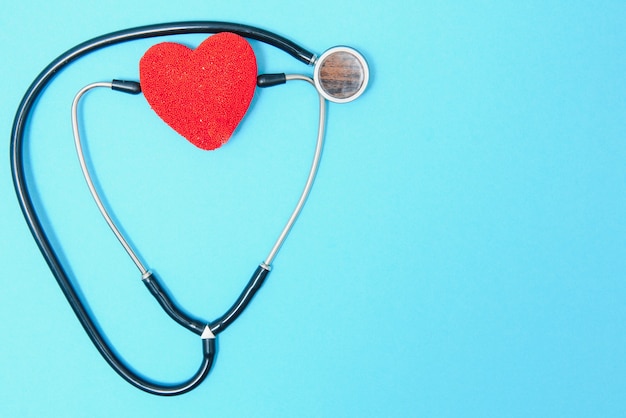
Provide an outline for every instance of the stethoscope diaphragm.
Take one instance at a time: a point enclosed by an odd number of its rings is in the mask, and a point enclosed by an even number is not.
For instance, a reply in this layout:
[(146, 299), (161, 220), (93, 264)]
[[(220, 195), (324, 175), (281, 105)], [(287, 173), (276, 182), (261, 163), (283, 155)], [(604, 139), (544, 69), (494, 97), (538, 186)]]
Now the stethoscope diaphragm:
[(313, 78), (317, 89), (323, 97), (332, 102), (339, 103), (344, 103), (352, 101), (359, 97), (366, 89), (369, 79), (369, 70), (368, 65), (365, 59), (359, 52), (352, 48), (344, 46), (338, 46), (329, 49), (325, 52), (315, 61), (314, 74)]

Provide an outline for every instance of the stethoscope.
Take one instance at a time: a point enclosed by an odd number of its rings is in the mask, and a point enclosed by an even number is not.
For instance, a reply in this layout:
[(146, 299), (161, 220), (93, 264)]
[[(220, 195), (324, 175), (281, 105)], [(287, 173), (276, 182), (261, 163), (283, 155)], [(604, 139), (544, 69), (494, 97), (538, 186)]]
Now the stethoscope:
[[(14, 186), (24, 217), (41, 252), (78, 319), (101, 355), (118, 374), (132, 385), (149, 393), (160, 395), (178, 395), (189, 391), (198, 386), (206, 377), (211, 369), (216, 351), (215, 338), (237, 319), (260, 288), (270, 271), (272, 263), (304, 206), (316, 176), (323, 148), (326, 113), (326, 100), (341, 103), (352, 101), (361, 95), (368, 84), (369, 72), (365, 59), (354, 49), (342, 46), (329, 49), (319, 57), (287, 39), (268, 31), (245, 25), (221, 22), (182, 22), (144, 26), (110, 33), (79, 44), (58, 57), (41, 72), (28, 89), (19, 106), (14, 121), (11, 137), (11, 161)], [(137, 374), (116, 354), (94, 322), (62, 265), (44, 229), (32, 201), (25, 175), (24, 146), (25, 128), (37, 99), (58, 72), (78, 58), (105, 47), (133, 40), (171, 35), (198, 33), (214, 34), (229, 32), (277, 47), (304, 63), (313, 66), (313, 77), (296, 74), (264, 74), (257, 77), (257, 87), (268, 87), (294, 80), (302, 80), (314, 85), (319, 95), (319, 122), (316, 146), (313, 159), (305, 185), (296, 206), (268, 255), (258, 267), (236, 301), (221, 317), (209, 322), (194, 318), (182, 311), (165, 291), (151, 271), (143, 264), (108, 212), (93, 181), (83, 152), (78, 115), (80, 99), (90, 90), (102, 87), (133, 94), (141, 93), (141, 85), (133, 81), (116, 80), (89, 84), (78, 92), (72, 104), (72, 124), (75, 144), (81, 168), (89, 189), (103, 217), (140, 272), (142, 281), (168, 315), (183, 327), (200, 336), (202, 347), (202, 362), (196, 373), (186, 381), (173, 384), (156, 383)]]

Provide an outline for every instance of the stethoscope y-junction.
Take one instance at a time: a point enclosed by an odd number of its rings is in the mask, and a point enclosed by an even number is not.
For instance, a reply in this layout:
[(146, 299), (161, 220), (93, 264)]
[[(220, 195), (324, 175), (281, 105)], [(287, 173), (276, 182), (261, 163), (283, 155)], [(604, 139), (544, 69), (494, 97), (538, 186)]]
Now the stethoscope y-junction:
[[(11, 137), (11, 158), (14, 186), (24, 217), (39, 248), (63, 292), (83, 327), (102, 356), (117, 373), (131, 384), (149, 393), (160, 395), (175, 395), (185, 393), (200, 384), (209, 373), (216, 351), (215, 339), (243, 312), (270, 272), (272, 263), (301, 211), (310, 191), (318, 169), (323, 147), (327, 100), (338, 103), (349, 102), (360, 96), (368, 85), (369, 73), (366, 61), (356, 50), (344, 46), (331, 48), (319, 57), (287, 39), (262, 29), (234, 23), (200, 21), (160, 24), (128, 29), (101, 36), (85, 42), (67, 51), (47, 66), (33, 82), (22, 99), (15, 117)], [(237, 47), (246, 48), (237, 37), (257, 40), (281, 49), (307, 65), (313, 65), (313, 76), (294, 74), (265, 74), (257, 76), (248, 91), (257, 87), (268, 87), (294, 80), (306, 81), (314, 86), (319, 94), (319, 122), (316, 146), (310, 170), (302, 193), (290, 217), (264, 261), (259, 265), (236, 301), (221, 317), (211, 321), (199, 320), (183, 312), (173, 301), (154, 275), (143, 263), (109, 214), (92, 179), (83, 151), (78, 113), (80, 100), (89, 90), (102, 87), (133, 94), (143, 93), (157, 113), (161, 110), (163, 120), (182, 133), (188, 127), (176, 125), (168, 119), (170, 110), (175, 107), (174, 99), (146, 90), (150, 81), (160, 80), (162, 51), (157, 51), (146, 60), (146, 83), (141, 74), (140, 81), (115, 80), (89, 84), (78, 92), (72, 105), (72, 122), (75, 144), (81, 168), (92, 196), (105, 220), (140, 272), (142, 281), (168, 315), (183, 327), (200, 336), (202, 348), (202, 362), (196, 373), (186, 381), (174, 384), (156, 383), (141, 376), (128, 367), (109, 344), (91, 316), (65, 269), (46, 232), (30, 194), (25, 168), (24, 146), (27, 122), (38, 98), (59, 71), (80, 57), (109, 46), (139, 39), (193, 33), (224, 34), (223, 55)], [(227, 132), (219, 125), (216, 132), (207, 139), (192, 133), (185, 137), (200, 148), (211, 149), (221, 146), (238, 121), (229, 127), (230, 120), (224, 120)], [(237, 86), (248, 82), (241, 77), (242, 67), (255, 72), (254, 61), (239, 62), (240, 55), (238, 51), (226, 79), (237, 78)], [(242, 99), (237, 98), (229, 109), (220, 107), (226, 99), (222, 98), (212, 105), (217, 112), (240, 112), (240, 119), (248, 106), (241, 106)], [(179, 48), (176, 58), (187, 57), (187, 51)], [(220, 73), (222, 66), (214, 70)]]

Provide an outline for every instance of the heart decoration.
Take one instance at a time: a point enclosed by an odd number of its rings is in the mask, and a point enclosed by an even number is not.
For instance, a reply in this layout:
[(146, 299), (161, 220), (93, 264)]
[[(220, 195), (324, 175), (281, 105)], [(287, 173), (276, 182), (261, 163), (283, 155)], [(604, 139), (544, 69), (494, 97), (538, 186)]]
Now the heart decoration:
[(257, 72), (256, 58), (250, 44), (242, 37), (236, 34), (224, 32), (209, 37), (194, 50), (180, 44), (169, 42), (161, 43), (153, 46), (141, 57), (139, 68), (142, 92), (151, 107), (163, 121), (197, 147), (206, 150), (217, 149), (229, 140), (248, 109), (255, 92)]

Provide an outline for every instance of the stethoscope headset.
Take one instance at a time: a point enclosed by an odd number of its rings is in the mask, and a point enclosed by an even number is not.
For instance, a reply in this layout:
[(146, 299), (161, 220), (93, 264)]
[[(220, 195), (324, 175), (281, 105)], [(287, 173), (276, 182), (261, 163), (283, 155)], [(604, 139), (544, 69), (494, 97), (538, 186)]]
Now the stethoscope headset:
[[(319, 165), (324, 139), (326, 100), (341, 103), (348, 102), (360, 96), (368, 85), (369, 71), (365, 59), (354, 49), (342, 46), (330, 49), (319, 57), (289, 40), (268, 31), (236, 23), (198, 21), (150, 25), (114, 32), (86, 41), (65, 52), (47, 66), (31, 84), (18, 107), (11, 134), (11, 161), (14, 186), (24, 217), (41, 252), (78, 319), (100, 353), (113, 369), (130, 384), (149, 393), (159, 395), (178, 395), (194, 389), (206, 378), (212, 366), (216, 350), (215, 338), (237, 319), (262, 285), (270, 270), (272, 263), (298, 216), (309, 194)], [(141, 262), (108, 213), (91, 178), (82, 150), (78, 118), (78, 104), (81, 97), (92, 88), (102, 87), (133, 94), (140, 94), (143, 88), (138, 82), (117, 80), (87, 85), (77, 94), (72, 107), (72, 122), (76, 147), (81, 167), (91, 193), (107, 223), (139, 270), (144, 284), (169, 316), (182, 326), (201, 337), (202, 349), (202, 362), (196, 373), (186, 381), (173, 384), (156, 383), (139, 375), (126, 365), (115, 352), (94, 322), (64, 268), (48, 237), (32, 201), (25, 175), (24, 141), (27, 122), (38, 98), (57, 73), (80, 57), (109, 46), (139, 39), (194, 33), (210, 34), (229, 33), (269, 44), (286, 52), (305, 64), (313, 66), (313, 76), (278, 74), (259, 75), (256, 80), (257, 87), (267, 87), (293, 80), (303, 80), (315, 86), (320, 96), (320, 112), (317, 142), (312, 164), (304, 189), (292, 214), (267, 257), (258, 267), (236, 301), (221, 317), (209, 322), (191, 317), (179, 308), (153, 275)]]

